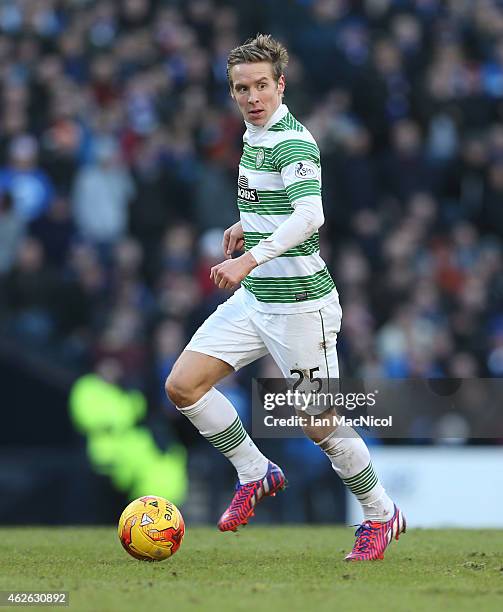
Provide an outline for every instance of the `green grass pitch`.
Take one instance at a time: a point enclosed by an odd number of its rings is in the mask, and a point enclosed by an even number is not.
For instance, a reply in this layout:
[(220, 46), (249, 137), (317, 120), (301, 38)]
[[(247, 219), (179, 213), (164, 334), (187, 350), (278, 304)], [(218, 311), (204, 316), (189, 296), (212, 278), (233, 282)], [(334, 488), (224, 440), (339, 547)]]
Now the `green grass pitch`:
[(442, 611), (490, 611), (503, 609), (503, 532), (488, 530), (411, 530), (389, 547), (385, 560), (369, 563), (345, 563), (341, 560), (353, 544), (352, 528), (303, 526), (263, 527), (250, 525), (236, 534), (221, 534), (214, 528), (188, 528), (182, 547), (174, 557), (159, 563), (140, 562), (129, 557), (121, 547), (114, 528), (0, 528), (0, 590), (70, 591), (70, 611), (119, 612), (157, 610), (232, 611), (266, 609), (285, 611), (331, 610)]

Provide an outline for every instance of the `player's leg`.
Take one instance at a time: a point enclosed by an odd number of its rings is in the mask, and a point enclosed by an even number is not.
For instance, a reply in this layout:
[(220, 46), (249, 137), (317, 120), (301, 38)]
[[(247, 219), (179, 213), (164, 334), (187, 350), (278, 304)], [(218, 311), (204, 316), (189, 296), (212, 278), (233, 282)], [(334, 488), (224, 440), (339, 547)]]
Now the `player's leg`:
[(268, 465), (268, 460), (259, 450), (248, 435), (233, 405), (214, 385), (235, 370), (252, 361), (265, 353), (264, 345), (245, 320), (246, 315), (238, 296), (234, 295), (217, 309), (203, 324), (197, 331), (175, 364), (166, 382), (166, 391), (169, 398), (211, 444), (228, 458), (236, 469), (241, 483), (253, 481), (264, 476)]
[(184, 350), (175, 363), (166, 382), (166, 391), (172, 402), (180, 409), (194, 404), (216, 384), (228, 375), (233, 372), (234, 368), (224, 361), (212, 356), (189, 350)]
[(218, 523), (221, 531), (234, 530), (252, 515), (255, 503), (262, 496), (273, 493), (284, 484), (284, 477), (280, 469), (269, 461), (259, 450), (247, 433), (232, 403), (213, 386), (232, 372), (266, 354), (267, 350), (250, 321), (237, 292), (203, 323), (179, 358), (166, 382), (166, 391), (171, 400), (209, 442), (229, 459), (236, 469), (239, 481), (233, 501)]
[[(269, 315), (268, 324), (259, 324), (260, 331), (266, 345), (286, 378), (302, 377), (305, 384), (299, 387), (314, 389), (318, 385), (310, 383), (310, 379), (319, 378), (325, 382), (322, 391), (329, 393), (337, 393), (339, 373), (336, 343), (341, 320), (340, 306), (336, 303), (327, 306), (317, 312), (287, 315)], [(348, 488), (357, 498), (361, 505), (365, 522), (378, 523), (384, 526), (397, 518), (394, 504), (387, 494), (373, 468), (368, 447), (355, 430), (345, 426), (326, 425), (322, 426), (306, 425), (304, 431), (323, 451), (331, 462), (333, 468)], [(322, 419), (336, 414), (332, 408), (317, 415)]]

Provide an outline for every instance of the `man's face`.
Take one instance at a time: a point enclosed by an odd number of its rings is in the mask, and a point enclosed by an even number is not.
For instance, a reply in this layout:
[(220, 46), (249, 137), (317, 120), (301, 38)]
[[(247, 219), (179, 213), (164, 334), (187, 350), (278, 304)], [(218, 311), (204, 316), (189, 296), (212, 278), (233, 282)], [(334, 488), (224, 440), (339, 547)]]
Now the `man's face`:
[(271, 62), (263, 62), (238, 64), (229, 69), (232, 82), (231, 95), (237, 103), (243, 116), (246, 121), (256, 126), (264, 126), (281, 103), (285, 85), (285, 80), (283, 74), (276, 83), (274, 79)]

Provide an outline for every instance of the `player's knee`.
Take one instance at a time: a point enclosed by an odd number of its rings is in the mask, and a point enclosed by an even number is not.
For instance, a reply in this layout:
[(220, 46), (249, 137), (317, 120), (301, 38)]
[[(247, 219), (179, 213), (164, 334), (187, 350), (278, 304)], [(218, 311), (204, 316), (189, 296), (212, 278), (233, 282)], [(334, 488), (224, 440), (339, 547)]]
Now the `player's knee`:
[(173, 404), (177, 407), (182, 407), (190, 405), (192, 403), (192, 395), (190, 387), (183, 379), (183, 378), (173, 373), (171, 373), (168, 377), (165, 384), (165, 390), (168, 397)]
[(334, 422), (334, 418), (336, 414), (334, 410), (328, 410), (321, 414), (317, 415), (313, 424), (308, 423), (303, 425), (303, 431), (306, 436), (312, 440), (315, 444), (319, 444), (336, 429), (336, 425)]
[(304, 426), (303, 429), (304, 434), (313, 442), (317, 444), (323, 440), (326, 436), (325, 432), (322, 428), (318, 427)]

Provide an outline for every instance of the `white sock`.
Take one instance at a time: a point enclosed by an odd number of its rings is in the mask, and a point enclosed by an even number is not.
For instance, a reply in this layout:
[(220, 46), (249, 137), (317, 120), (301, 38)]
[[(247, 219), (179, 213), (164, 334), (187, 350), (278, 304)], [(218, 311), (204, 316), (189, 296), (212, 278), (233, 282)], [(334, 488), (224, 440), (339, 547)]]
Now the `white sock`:
[(239, 481), (243, 484), (260, 479), (265, 476), (268, 468), (268, 459), (262, 454), (246, 432), (235, 409), (229, 400), (213, 386), (207, 393), (194, 404), (183, 408), (178, 408), (210, 443), (227, 457), (237, 470)]
[(357, 498), (361, 504), (365, 520), (384, 522), (392, 518), (394, 511), (394, 503), (387, 494), (374, 471), (368, 449), (365, 443), (353, 428), (340, 426), (328, 436), (317, 444), (325, 453), (331, 461), (333, 468), (347, 486)]

